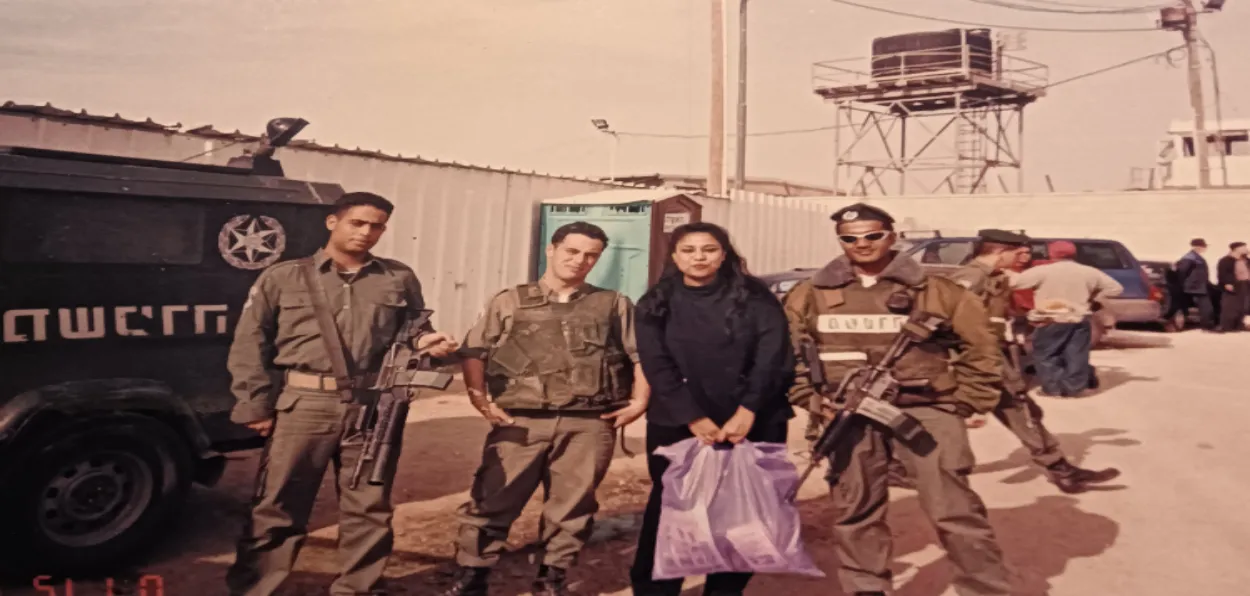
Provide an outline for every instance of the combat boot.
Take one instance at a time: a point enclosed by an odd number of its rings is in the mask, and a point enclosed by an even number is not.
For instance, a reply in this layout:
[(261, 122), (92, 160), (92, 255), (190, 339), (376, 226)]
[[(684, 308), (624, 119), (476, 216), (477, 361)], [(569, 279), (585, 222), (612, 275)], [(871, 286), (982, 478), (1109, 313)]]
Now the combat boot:
[(439, 596), (488, 596), (488, 579), (490, 572), (490, 568), (474, 567), (462, 567), (457, 572), (452, 585), (445, 591), (441, 592)]
[(1116, 468), (1109, 468), (1097, 471), (1080, 468), (1073, 465), (1064, 458), (1047, 468), (1047, 475), (1052, 483), (1056, 485), (1062, 492), (1070, 494), (1081, 493), (1088, 489), (1088, 485), (1107, 482), (1118, 477), (1121, 473)]
[(553, 567), (545, 565), (540, 565), (538, 574), (532, 586), (532, 590), (533, 596), (571, 596), (565, 585), (566, 579), (566, 570), (558, 567)]

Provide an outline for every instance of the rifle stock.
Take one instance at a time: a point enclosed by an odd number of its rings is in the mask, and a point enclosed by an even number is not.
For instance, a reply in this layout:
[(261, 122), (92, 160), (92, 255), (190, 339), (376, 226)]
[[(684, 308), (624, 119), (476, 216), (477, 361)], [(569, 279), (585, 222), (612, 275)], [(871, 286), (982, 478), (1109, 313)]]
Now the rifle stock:
[(945, 320), (939, 317), (915, 311), (877, 363), (848, 371), (835, 390), (830, 391), (816, 344), (806, 339), (801, 345), (800, 350), (809, 372), (809, 377), (817, 393), (827, 405), (844, 404), (813, 444), (810, 461), (795, 485), (786, 496), (787, 501), (793, 501), (802, 485), (819, 464), (841, 448), (857, 414), (885, 425), (902, 441), (923, 454), (937, 446), (930, 434), (915, 419), (892, 404), (901, 387), (890, 371), (901, 357), (914, 345), (928, 339)]
[(367, 481), (370, 485), (384, 485), (387, 471), (400, 452), (400, 443), (410, 404), (410, 393), (413, 388), (426, 388), (445, 389), (452, 381), (452, 374), (430, 370), (430, 357), (416, 352), (412, 342), (424, 335), (422, 330), (433, 311), (425, 310), (418, 317), (407, 320), (402, 326), (382, 363), (376, 383), (369, 390), (379, 392), (376, 402), (365, 406), (356, 421), (354, 428), (363, 438), (364, 443), (348, 484), (353, 490), (357, 487), (366, 465), (372, 465)]

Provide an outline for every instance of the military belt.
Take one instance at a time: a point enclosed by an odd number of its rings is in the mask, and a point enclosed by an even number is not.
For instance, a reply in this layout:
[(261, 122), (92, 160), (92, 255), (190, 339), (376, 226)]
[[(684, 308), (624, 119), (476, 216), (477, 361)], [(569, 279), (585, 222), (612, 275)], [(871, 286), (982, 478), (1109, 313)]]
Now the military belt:
[[(333, 375), (326, 375), (289, 370), (285, 376), (287, 386), (295, 388), (330, 391), (337, 391), (343, 388)], [(356, 389), (367, 389), (373, 386), (377, 377), (376, 373), (352, 377), (350, 386), (345, 388)]]

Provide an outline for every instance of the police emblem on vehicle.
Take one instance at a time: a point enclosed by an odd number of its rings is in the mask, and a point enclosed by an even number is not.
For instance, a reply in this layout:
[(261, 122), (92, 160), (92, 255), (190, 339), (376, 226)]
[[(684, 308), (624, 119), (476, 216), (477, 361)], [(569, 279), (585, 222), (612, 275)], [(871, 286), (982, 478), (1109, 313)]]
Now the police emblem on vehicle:
[(828, 314), (817, 316), (817, 330), (822, 333), (879, 333), (886, 334), (899, 333), (907, 317), (902, 315), (882, 314), (847, 314), (841, 315)]
[(229, 220), (221, 229), (218, 239), (218, 248), (224, 260), (236, 268), (248, 270), (263, 269), (277, 261), (281, 256), (286, 246), (286, 236), (284, 228), (276, 219), (266, 216), (239, 215)]

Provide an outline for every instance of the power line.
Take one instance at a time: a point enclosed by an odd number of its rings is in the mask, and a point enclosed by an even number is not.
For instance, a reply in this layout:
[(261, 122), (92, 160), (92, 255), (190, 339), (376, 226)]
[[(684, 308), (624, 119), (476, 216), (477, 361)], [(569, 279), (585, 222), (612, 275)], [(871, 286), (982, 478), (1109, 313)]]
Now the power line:
[(861, 4), (847, 0), (829, 0), (832, 2), (877, 12), (899, 16), (931, 21), (975, 27), (1043, 32), (1086, 33), (1154, 32), (1158, 28), (1053, 28), (1020, 26), (980, 23), (923, 15), (874, 6)]
[(1085, 6), (1078, 10), (1076, 5), (1060, 5), (1065, 7), (1061, 8), (1006, 2), (999, 0), (968, 0), (975, 3), (1002, 8), (1032, 12), (1073, 15), (1126, 16), (1135, 16), (1145, 13), (1153, 13), (1164, 7), (1159, 5), (1130, 7), (1111, 7)]
[[(1166, 50), (1150, 53), (1136, 58), (1063, 79), (1038, 87), (1036, 91), (1048, 90), (1054, 87), (1086, 78), (1103, 74), (1155, 58), (1165, 57), (1174, 52), (1186, 48), (1183, 44)], [(809, 128), (780, 130), (750, 133), (746, 136), (780, 136), (809, 133), (833, 130), (840, 128), (850, 128), (854, 125), (845, 124)], [(690, 140), (707, 138), (708, 134), (678, 134), (617, 132), (613, 133), (622, 137), (679, 139)]]

